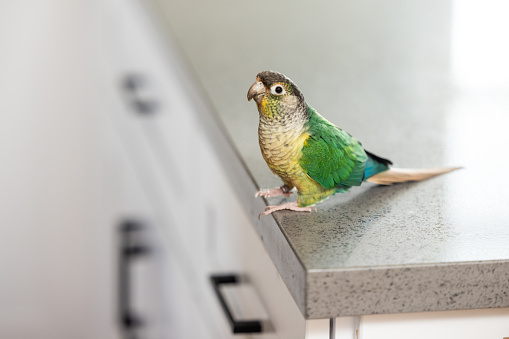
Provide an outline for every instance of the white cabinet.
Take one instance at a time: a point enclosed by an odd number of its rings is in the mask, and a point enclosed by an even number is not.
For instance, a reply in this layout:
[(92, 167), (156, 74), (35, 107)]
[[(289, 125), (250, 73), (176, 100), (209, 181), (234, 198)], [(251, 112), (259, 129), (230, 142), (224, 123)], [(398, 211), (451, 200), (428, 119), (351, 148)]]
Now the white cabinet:
[(501, 339), (505, 337), (509, 337), (509, 309), (504, 308), (502, 309), (493, 309), (437, 312), (416, 313), (387, 315), (373, 315), (361, 317), (359, 332), (359, 339), (384, 338), (398, 339), (409, 338), (421, 339), (434, 338), (440, 339), (457, 338), (467, 339), (490, 338), (496, 338)]
[[(499, 309), (488, 309), (413, 313), (372, 315), (351, 317), (341, 317), (335, 319), (335, 339), (399, 339), (414, 338), (421, 339), (434, 338), (438, 339), (461, 338), (469, 339), (486, 338), (504, 338), (509, 337), (509, 309), (504, 307)], [(324, 328), (328, 326), (324, 321), (320, 325)]]
[(63, 1), (58, 0), (33, 3), (2, 1), (0, 5), (0, 65), (2, 98), (0, 102), (0, 152), (2, 159), (0, 170), (0, 222), (2, 233), (0, 240), (0, 338), (118, 338), (115, 313), (115, 295), (112, 289), (115, 282), (114, 228), (105, 208), (105, 179), (101, 157), (103, 145), (95, 138), (99, 135), (96, 120), (103, 112), (102, 99), (96, 90), (101, 81), (98, 77), (97, 41), (90, 26), (97, 17), (97, 1)]

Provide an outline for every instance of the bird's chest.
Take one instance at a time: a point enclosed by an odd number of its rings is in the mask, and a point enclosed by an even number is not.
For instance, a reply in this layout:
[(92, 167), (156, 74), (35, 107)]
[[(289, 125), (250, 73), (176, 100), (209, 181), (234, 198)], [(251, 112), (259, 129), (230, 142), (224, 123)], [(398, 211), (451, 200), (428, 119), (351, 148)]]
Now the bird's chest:
[(288, 182), (294, 181), (298, 177), (302, 175), (302, 170), (299, 163), (302, 153), (302, 148), (306, 139), (309, 136), (304, 128), (282, 128), (278, 126), (265, 126), (260, 123), (259, 130), (259, 143), (262, 155), (265, 160), (272, 171)]

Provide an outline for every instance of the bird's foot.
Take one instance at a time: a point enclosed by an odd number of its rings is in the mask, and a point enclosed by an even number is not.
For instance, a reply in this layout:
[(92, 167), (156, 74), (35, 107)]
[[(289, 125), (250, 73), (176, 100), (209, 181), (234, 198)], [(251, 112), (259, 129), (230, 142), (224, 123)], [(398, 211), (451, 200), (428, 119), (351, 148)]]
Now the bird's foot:
[(255, 198), (259, 196), (268, 198), (273, 197), (280, 196), (282, 195), (288, 197), (293, 193), (287, 185), (280, 187), (272, 189), (263, 189), (259, 191), (255, 194)]
[(309, 212), (313, 211), (317, 212), (317, 209), (314, 207), (299, 207), (297, 203), (298, 202), (292, 202), (288, 203), (285, 203), (280, 205), (272, 206), (267, 206), (264, 212), (260, 213), (259, 218), (260, 219), (262, 215), (266, 215), (266, 216), (276, 211), (283, 210), (289, 210), (303, 212)]

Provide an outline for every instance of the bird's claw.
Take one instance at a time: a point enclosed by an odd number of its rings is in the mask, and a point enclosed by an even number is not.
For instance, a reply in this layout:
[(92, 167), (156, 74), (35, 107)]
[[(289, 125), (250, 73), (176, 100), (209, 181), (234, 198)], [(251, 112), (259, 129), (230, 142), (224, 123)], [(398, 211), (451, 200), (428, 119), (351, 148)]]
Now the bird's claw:
[(289, 210), (301, 212), (310, 212), (314, 211), (317, 212), (317, 208), (313, 206), (309, 207), (299, 207), (297, 203), (298, 202), (289, 202), (291, 203), (280, 204), (282, 205), (270, 206), (265, 207), (265, 211), (260, 213), (258, 218), (261, 219), (261, 216), (264, 215), (266, 216), (276, 211), (283, 210)]

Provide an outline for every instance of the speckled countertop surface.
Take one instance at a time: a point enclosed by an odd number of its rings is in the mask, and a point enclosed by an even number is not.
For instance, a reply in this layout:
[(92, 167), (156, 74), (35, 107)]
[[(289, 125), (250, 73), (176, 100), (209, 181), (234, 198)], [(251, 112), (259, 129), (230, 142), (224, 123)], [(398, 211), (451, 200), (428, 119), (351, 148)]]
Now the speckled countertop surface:
[[(340, 1), (329, 3), (282, 1), (180, 1), (158, 0), (171, 28), (203, 87), (254, 183), (247, 182), (238, 189), (270, 254), (303, 314), (309, 318), (365, 314), (500, 307), (509, 307), (509, 165), (508, 146), (509, 82), (508, 51), (500, 46), (505, 33), (503, 27), (489, 24), (490, 19), (477, 16), (474, 5), (445, 1)], [(262, 200), (253, 198), (256, 186), (265, 188), (279, 186), (280, 182), (269, 170), (261, 157), (257, 140), (258, 115), (254, 104), (246, 102), (246, 93), (258, 71), (272, 69), (285, 73), (299, 85), (308, 102), (324, 116), (362, 141), (365, 148), (378, 155), (389, 158), (399, 167), (465, 166), (462, 170), (423, 182), (385, 187), (369, 184), (331, 198), (318, 206), (318, 213), (308, 214), (282, 211), (259, 221), (255, 217), (263, 208)], [(481, 24), (469, 26), (474, 19)], [(280, 203), (277, 198), (268, 203)]]

